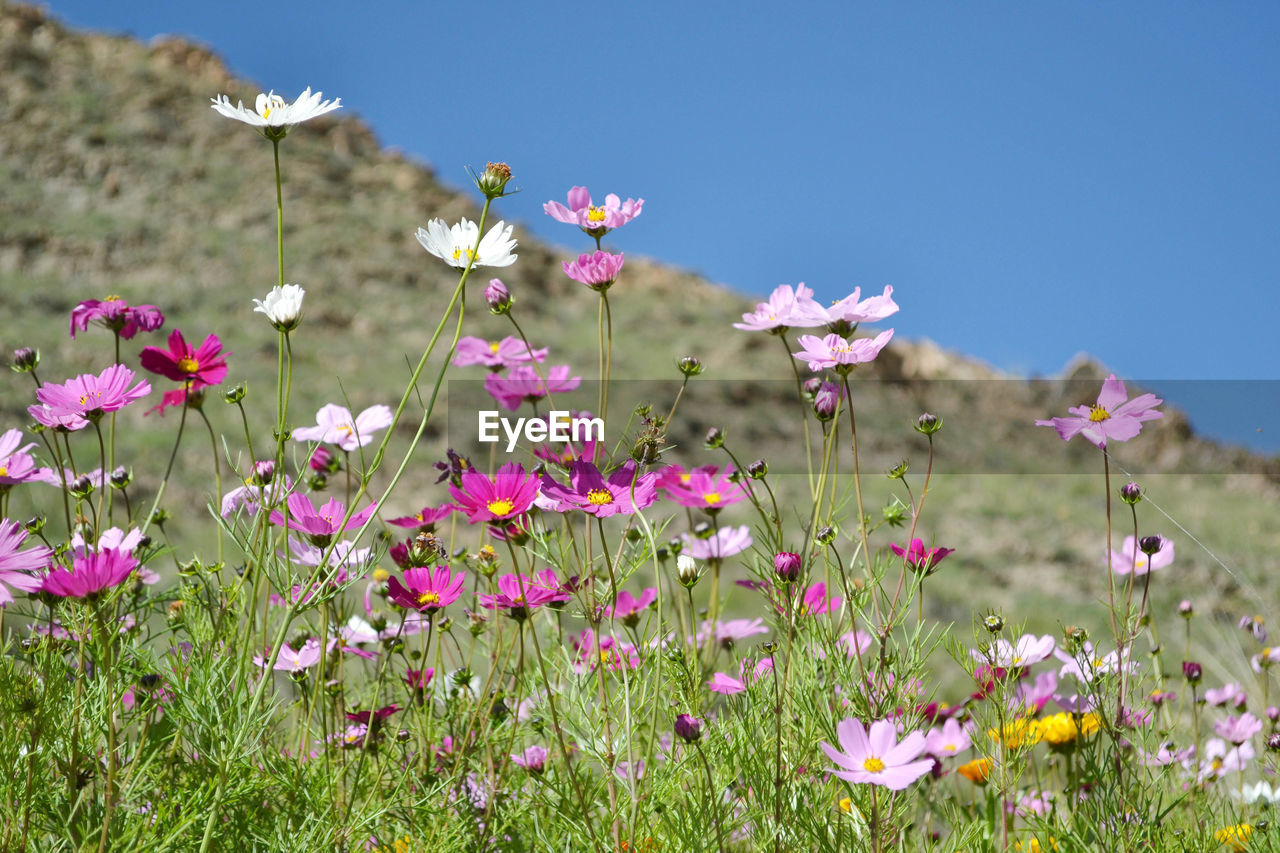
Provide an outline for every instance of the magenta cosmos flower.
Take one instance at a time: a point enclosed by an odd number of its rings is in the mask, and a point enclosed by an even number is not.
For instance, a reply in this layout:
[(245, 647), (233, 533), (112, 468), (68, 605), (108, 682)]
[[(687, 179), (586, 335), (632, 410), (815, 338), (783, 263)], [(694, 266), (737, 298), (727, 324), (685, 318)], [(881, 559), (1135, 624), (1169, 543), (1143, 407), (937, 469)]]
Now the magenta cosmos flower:
[[(312, 543), (319, 547), (326, 547), (334, 537), (346, 529), (357, 529), (363, 526), (377, 509), (375, 503), (356, 513), (344, 524), (347, 511), (346, 505), (332, 498), (317, 511), (307, 496), (296, 492), (289, 495), (286, 502), (289, 513), (287, 528), (305, 533)], [(284, 525), (286, 521), (285, 514), (276, 509), (269, 517), (270, 522), (277, 525)]]
[(86, 331), (89, 323), (94, 322), (116, 333), (122, 338), (131, 339), (140, 331), (147, 332), (160, 328), (165, 320), (160, 310), (154, 305), (131, 306), (118, 296), (113, 295), (104, 300), (87, 300), (80, 303), (72, 310), (70, 324), (70, 335), (73, 339), (78, 331)]
[(892, 790), (902, 790), (930, 772), (933, 764), (932, 759), (916, 760), (925, 749), (926, 738), (919, 732), (911, 732), (898, 743), (896, 724), (890, 720), (879, 720), (872, 723), (868, 732), (858, 720), (850, 718), (840, 722), (836, 729), (840, 750), (823, 741), (819, 746), (838, 767), (830, 772), (850, 782), (881, 785)]
[(210, 334), (197, 349), (186, 342), (180, 330), (175, 329), (170, 333), (168, 350), (153, 346), (145, 346), (139, 358), (143, 368), (151, 372), (182, 383), (181, 388), (165, 392), (159, 405), (150, 410), (162, 412), (169, 406), (183, 406), (193, 393), (222, 382), (227, 373), (226, 354), (222, 350), (220, 341), (216, 335)]
[(1138, 435), (1143, 422), (1163, 417), (1163, 413), (1154, 410), (1163, 400), (1150, 393), (1143, 394), (1129, 401), (1124, 383), (1112, 373), (1105, 382), (1094, 405), (1081, 405), (1068, 409), (1074, 417), (1037, 420), (1036, 425), (1054, 427), (1062, 440), (1069, 440), (1079, 433), (1098, 448), (1106, 447), (1107, 439), (1126, 441)]
[(520, 515), (531, 507), (538, 494), (538, 475), (527, 474), (519, 463), (507, 463), (500, 468), (496, 476), (491, 480), (488, 476), (473, 469), (466, 470), (461, 476), (461, 486), (450, 485), (450, 492), (459, 509), (465, 513), (472, 524), (509, 518)]
[(730, 466), (720, 472), (713, 466), (707, 466), (687, 472), (689, 476), (686, 482), (682, 474), (677, 483), (667, 479), (666, 491), (671, 500), (681, 506), (703, 509), (713, 513), (729, 505), (746, 499), (747, 495), (742, 486), (731, 479), (735, 469)]
[(485, 390), (501, 405), (507, 410), (514, 411), (525, 401), (533, 402), (551, 394), (566, 392), (578, 388), (582, 377), (570, 377), (570, 367), (566, 365), (553, 366), (544, 371), (545, 379), (538, 376), (538, 370), (531, 365), (521, 365), (511, 369), (505, 377), (490, 373), (485, 380)]
[(514, 367), (534, 361), (541, 362), (545, 360), (548, 352), (547, 348), (531, 350), (522, 339), (510, 335), (499, 341), (489, 341), (473, 336), (467, 336), (460, 340), (456, 349), (453, 365), (460, 367), (480, 365), (493, 370)]
[(108, 366), (100, 375), (82, 374), (62, 384), (47, 383), (36, 390), (37, 399), (47, 407), (51, 416), (57, 418), (73, 416), (92, 420), (102, 414), (116, 411), (148, 394), (151, 390), (150, 384), (144, 379), (129, 389), (129, 384), (135, 377), (135, 372), (120, 364)]
[(570, 278), (598, 291), (605, 291), (616, 281), (624, 262), (624, 255), (620, 253), (616, 255), (598, 250), (591, 254), (582, 254), (573, 262), (562, 262), (563, 271)]
[(794, 289), (788, 284), (781, 285), (774, 290), (767, 301), (758, 303), (755, 311), (743, 314), (743, 323), (733, 323), (735, 328), (748, 331), (764, 331), (780, 333), (790, 328), (809, 328), (827, 325), (828, 319), (825, 309), (813, 299), (813, 290), (800, 283)]
[(55, 596), (84, 598), (104, 590), (118, 586), (126, 580), (138, 565), (130, 552), (107, 548), (96, 552), (79, 552), (74, 555), (71, 569), (59, 568), (52, 571), (44, 578), (42, 590)]
[(808, 363), (812, 371), (816, 372), (828, 368), (833, 368), (842, 374), (847, 373), (858, 364), (873, 361), (894, 335), (894, 329), (889, 329), (873, 338), (862, 338), (850, 341), (834, 333), (821, 338), (813, 335), (802, 335), (797, 340), (803, 351), (794, 354), (795, 358)]
[(1133, 574), (1139, 576), (1164, 568), (1171, 564), (1175, 557), (1175, 548), (1171, 539), (1161, 536), (1161, 547), (1150, 557), (1139, 549), (1137, 541), (1133, 535), (1125, 536), (1121, 549), (1111, 551), (1111, 565), (1114, 572), (1121, 575)]
[(606, 606), (603, 613), (609, 618), (622, 620), (625, 625), (632, 626), (638, 623), (640, 614), (657, 600), (657, 588), (646, 588), (639, 597), (633, 596), (630, 592), (623, 590), (617, 594), (616, 606)]
[(534, 745), (529, 747), (520, 754), (514, 754), (510, 756), (513, 763), (532, 773), (539, 773), (543, 772), (549, 753), (544, 747)]
[(328, 403), (317, 412), (317, 426), (292, 430), (292, 438), (303, 441), (317, 441), (333, 444), (346, 451), (352, 451), (371, 443), (375, 432), (390, 427), (394, 419), (391, 409), (385, 405), (375, 405), (364, 410), (354, 418), (348, 408)]
[(0, 487), (24, 482), (35, 478), (37, 471), (33, 457), (26, 451), (35, 446), (33, 442), (22, 446), (23, 432), (18, 429), (10, 429), (0, 436)]
[(53, 550), (43, 545), (21, 550), (28, 535), (20, 523), (7, 519), (0, 520), (0, 609), (15, 600), (7, 587), (11, 587), (27, 592), (35, 592), (42, 587), (42, 579), (34, 573), (47, 567)]
[(410, 516), (389, 519), (388, 523), (397, 526), (407, 528), (430, 528), (437, 522), (451, 514), (457, 508), (453, 505), (445, 503), (439, 507), (425, 507), (418, 512)]
[(586, 187), (576, 186), (568, 192), (567, 207), (555, 201), (549, 201), (544, 204), (544, 212), (560, 222), (576, 225), (585, 232), (594, 236), (601, 236), (608, 231), (623, 226), (640, 214), (644, 200), (627, 199), (624, 203), (616, 194), (607, 194), (604, 206), (595, 206)]
[(410, 568), (403, 571), (404, 585), (393, 576), (388, 579), (388, 595), (390, 600), (407, 609), (430, 612), (443, 608), (457, 601), (463, 590), (465, 579), (464, 571), (454, 576), (447, 566), (439, 565), (434, 568)]
[(512, 618), (522, 620), (535, 608), (563, 600), (562, 593), (552, 589), (547, 586), (524, 574), (506, 574), (497, 580), (498, 591), (495, 595), (483, 594), (478, 597), (481, 605), (487, 609), (505, 609)]
[(710, 691), (727, 695), (732, 695), (746, 691), (745, 682), (721, 672), (717, 672), (706, 682), (707, 686)]
[(907, 549), (891, 542), (890, 547), (893, 553), (904, 560), (909, 568), (916, 573), (932, 574), (941, 561), (954, 552), (954, 549), (939, 547), (925, 547), (922, 539), (914, 538)]
[(563, 512), (580, 510), (600, 518), (621, 514), (628, 515), (652, 505), (656, 499), (654, 484), (655, 473), (637, 474), (636, 462), (629, 461), (605, 478), (594, 464), (582, 460), (570, 464), (570, 486), (564, 486), (547, 475), (543, 476), (541, 490), (544, 499), (554, 502), (554, 511)]

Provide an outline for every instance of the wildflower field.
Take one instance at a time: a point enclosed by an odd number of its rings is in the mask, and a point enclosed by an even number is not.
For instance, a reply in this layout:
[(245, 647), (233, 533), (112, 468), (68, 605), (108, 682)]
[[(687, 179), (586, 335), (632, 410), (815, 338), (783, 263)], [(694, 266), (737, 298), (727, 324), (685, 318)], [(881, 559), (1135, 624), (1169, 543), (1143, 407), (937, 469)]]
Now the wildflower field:
[[(1093, 472), (1084, 493), (1067, 493), (1096, 529), (1096, 550), (1062, 582), (1096, 590), (1085, 614), (1005, 610), (980, 584), (947, 580), (965, 545), (933, 538), (951, 495), (937, 488), (955, 419), (932, 405), (892, 427), (923, 456), (886, 467), (867, 465), (868, 431), (886, 420), (864, 407), (863, 374), (893, 348), (894, 288), (820, 305), (805, 285), (783, 285), (722, 334), (760, 337), (775, 353), (771, 392), (747, 403), (792, 425), (795, 446), (783, 465), (714, 424), (697, 447), (671, 440), (682, 419), (716, 420), (692, 391), (723, 367), (699, 357), (700, 339), (636, 402), (614, 369), (615, 341), (644, 348), (646, 331), (615, 321), (615, 303), (628, 300), (624, 226), (645, 212), (644, 200), (573, 187), (543, 208), (582, 249), (559, 267), (596, 323), (594, 364), (557, 362), (557, 341), (527, 335), (522, 294), (498, 277), (520, 263), (520, 233), (493, 210), (519, 181), (502, 162), (473, 173), (479, 219), (433, 218), (416, 231), (421, 263), (457, 272), (451, 293), (413, 306), (423, 333), (399, 396), (363, 408), (351, 402), (370, 376), (306, 376), (294, 351), (326, 345), (307, 340), (308, 316), (339, 297), (289, 280), (284, 177), (307, 122), (343, 106), (308, 89), (292, 102), (270, 91), (248, 106), (220, 94), (211, 103), (230, 133), (257, 135), (263, 211), (275, 213), (275, 283), (240, 313), (260, 345), (242, 354), (165, 306), (88, 293), (61, 322), (95, 367), (77, 375), (31, 347), (15, 350), (3, 397), (22, 401), (31, 422), (0, 427), (0, 764), (0, 850), (683, 851), (716, 850), (1270, 850), (1280, 729), (1264, 615), (1243, 615), (1229, 644), (1196, 612), (1200, 591), (1168, 581), (1202, 542), (1164, 509), (1159, 487), (1129, 480), (1127, 455), (1166, 414), (1162, 400), (1109, 375), (1068, 406), (1025, 421), (1065, 456), (1084, 447)], [(258, 360), (276, 377), (271, 388), (240, 385), (236, 364)], [(164, 452), (131, 456), (130, 434), (162, 431)], [(205, 500), (174, 499), (169, 483), (199, 477)], [(319, 386), (330, 403), (301, 411), (294, 392)], [(475, 335), (477, 320), (504, 323), (502, 337)], [(963, 617), (939, 619), (935, 598)], [(1197, 659), (1211, 645), (1223, 660)]]

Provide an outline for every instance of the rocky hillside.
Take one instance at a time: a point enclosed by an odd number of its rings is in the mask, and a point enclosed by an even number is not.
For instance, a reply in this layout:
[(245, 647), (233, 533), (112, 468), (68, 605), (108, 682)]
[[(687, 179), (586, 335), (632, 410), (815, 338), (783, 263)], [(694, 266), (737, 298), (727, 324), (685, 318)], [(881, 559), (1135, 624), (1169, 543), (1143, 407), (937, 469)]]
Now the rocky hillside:
[[(211, 50), (179, 39), (137, 40), (72, 31), (33, 6), (0, 4), (0, 309), (6, 317), (3, 347), (40, 346), (43, 378), (60, 378), (103, 363), (110, 338), (97, 329), (73, 342), (66, 335), (68, 312), (79, 300), (117, 293), (132, 301), (156, 303), (190, 338), (215, 330), (234, 353), (230, 380), (247, 382), (264, 438), (274, 398), (275, 339), (251, 305), (275, 280), (275, 218), (270, 146), (258, 135), (208, 109), (215, 93), (251, 101), (261, 87), (235, 77)], [(1100, 368), (1085, 362), (1063, 381), (1029, 384), (931, 344), (898, 340), (859, 378), (857, 396), (865, 469), (874, 472), (876, 501), (892, 491), (878, 473), (905, 455), (921, 471), (925, 444), (908, 426), (923, 409), (945, 415), (936, 498), (924, 534), (957, 547), (955, 600), (971, 601), (967, 582), (989, 581), (995, 604), (1062, 595), (1081, 603), (1097, 593), (1101, 489), (1093, 480), (1055, 475), (1101, 467), (1084, 442), (1066, 446), (1031, 422), (1095, 395)], [(475, 198), (442, 185), (430, 167), (384, 148), (351, 108), (307, 123), (285, 141), (286, 278), (308, 288), (305, 326), (296, 336), (295, 425), (303, 425), (320, 403), (348, 398), (356, 407), (395, 400), (456, 278), (421, 249), (412, 233), (430, 218), (476, 217)], [(707, 461), (699, 436), (709, 425), (725, 425), (740, 457), (768, 456), (775, 471), (797, 470), (799, 441), (790, 368), (776, 338), (733, 330), (730, 323), (751, 306), (741, 295), (660, 263), (628, 258), (623, 280), (610, 294), (618, 330), (614, 377), (666, 380), (637, 392), (664, 408), (675, 388), (675, 359), (696, 353), (708, 367), (686, 396), (672, 441), (683, 461)], [(1119, 453), (1131, 468), (1167, 485), (1165, 507), (1248, 582), (1280, 549), (1267, 509), (1275, 502), (1275, 462), (1197, 439), (1176, 411)], [(568, 252), (540, 244), (517, 225), (520, 261), (499, 273), (517, 296), (519, 315), (534, 344), (551, 346), (552, 360), (594, 375), (597, 299), (558, 269)], [(132, 457), (144, 493), (167, 452), (176, 418), (130, 417), (121, 452)], [(1229, 593), (1235, 581), (1190, 540), (1179, 540), (1179, 559), (1193, 577)], [(31, 389), (17, 376), (0, 393), (0, 427), (24, 424)], [(411, 509), (440, 496), (427, 491), (433, 473), (424, 462), (394, 508)], [(509, 327), (481, 310), (467, 331), (486, 336), (507, 334)], [(1051, 594), (1045, 580), (1068, 570), (1094, 579)], [(207, 437), (187, 441), (185, 464), (208, 466)], [(215, 397), (208, 410), (217, 429), (236, 429), (231, 413)], [(174, 501), (200, 506), (200, 489), (185, 480)], [(439, 455), (446, 440), (443, 418), (431, 435), (430, 459)]]

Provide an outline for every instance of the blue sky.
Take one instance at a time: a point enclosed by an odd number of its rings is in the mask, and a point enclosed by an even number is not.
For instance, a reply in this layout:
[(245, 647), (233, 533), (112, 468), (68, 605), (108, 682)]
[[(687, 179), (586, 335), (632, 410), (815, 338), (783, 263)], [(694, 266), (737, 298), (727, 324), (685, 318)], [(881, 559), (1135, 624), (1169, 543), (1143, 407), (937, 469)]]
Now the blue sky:
[[(309, 84), (370, 122), (381, 141), (431, 163), (445, 181), (465, 185), (465, 167), (498, 158), (511, 163), (523, 193), (503, 202), (502, 216), (524, 222), (541, 238), (578, 247), (573, 233), (541, 214), (541, 204), (576, 185), (645, 199), (645, 213), (612, 238), (612, 247), (678, 264), (748, 293), (763, 295), (780, 283), (807, 282), (823, 301), (892, 284), (902, 310), (894, 323), (899, 335), (928, 338), (1011, 371), (1050, 375), (1083, 350), (1132, 380), (1280, 379), (1280, 287), (1280, 100), (1280, 4), (811, 3), (784, 11), (775, 3), (367, 3), (245, 3), (53, 1), (51, 12), (73, 25), (149, 37), (165, 33), (186, 35), (214, 47), (236, 73), (292, 97)], [(1279, 411), (1270, 392), (1266, 409), (1184, 400), (1198, 429), (1280, 449), (1280, 426), (1258, 433)]]

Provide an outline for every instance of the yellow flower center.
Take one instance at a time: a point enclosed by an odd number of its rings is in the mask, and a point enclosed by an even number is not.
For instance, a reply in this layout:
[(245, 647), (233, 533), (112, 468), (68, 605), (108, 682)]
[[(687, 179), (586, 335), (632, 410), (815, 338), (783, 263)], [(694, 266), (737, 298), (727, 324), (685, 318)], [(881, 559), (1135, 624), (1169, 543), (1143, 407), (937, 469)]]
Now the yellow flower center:
[(489, 342), (489, 348), (493, 354), (497, 354), (500, 348), (500, 342)]
[(385, 569), (379, 568), (375, 568), (372, 573), (372, 579), (376, 582), (382, 582), (388, 580), (389, 574)]
[(864, 769), (869, 772), (874, 773), (880, 773), (885, 769), (885, 765), (883, 761), (876, 757), (869, 757), (864, 762)]
[(100, 402), (101, 398), (101, 393), (97, 391), (93, 391), (79, 397), (79, 402), (81, 406), (88, 405), (90, 400), (96, 400)]
[(514, 507), (513, 501), (504, 498), (491, 501), (487, 503), (486, 507), (490, 513), (496, 516), (504, 516), (510, 514)]
[(691, 474), (687, 472), (680, 474), (680, 478), (681, 483), (688, 484), (691, 480)]
[(0, 465), (0, 477), (8, 476), (7, 466)]
[(348, 423), (344, 423), (337, 426), (337, 431), (346, 435), (347, 436), (352, 436), (355, 432), (353, 424)]
[(1089, 416), (1089, 420), (1094, 423), (1105, 421), (1111, 417), (1109, 413), (1105, 408), (1096, 405), (1091, 407), (1091, 411)]
[(461, 259), (463, 254), (465, 253), (469, 261), (474, 261), (476, 256), (474, 251), (470, 249), (465, 249), (459, 246), (455, 246), (452, 253), (453, 260), (457, 261)]
[(265, 100), (263, 108), (260, 114), (263, 119), (268, 119), (272, 111), (278, 109), (283, 109), (285, 105), (284, 99), (278, 95), (272, 95)]
[(427, 591), (418, 595), (417, 600), (418, 604), (422, 605), (439, 603), (440, 599), (440, 595), (433, 591)]
[(612, 652), (607, 649), (601, 649), (599, 655), (601, 664), (608, 665), (612, 658)]
[(588, 221), (597, 223), (605, 221), (607, 215), (605, 208), (593, 206), (589, 206), (587, 215)]
[(839, 800), (838, 806), (841, 811), (847, 814), (853, 814), (853, 808), (851, 798), (846, 797)]
[(948, 744), (943, 747), (943, 752), (953, 753), (957, 751), (957, 746), (953, 744)]
[(709, 506), (721, 502), (721, 496), (719, 492), (709, 492), (704, 494), (704, 501)]
[(178, 360), (177, 367), (183, 372), (191, 374), (196, 373), (200, 366), (198, 360), (193, 357), (187, 356)]
[(610, 492), (603, 489), (591, 489), (587, 494), (587, 498), (589, 503), (597, 506), (609, 504), (613, 500)]

